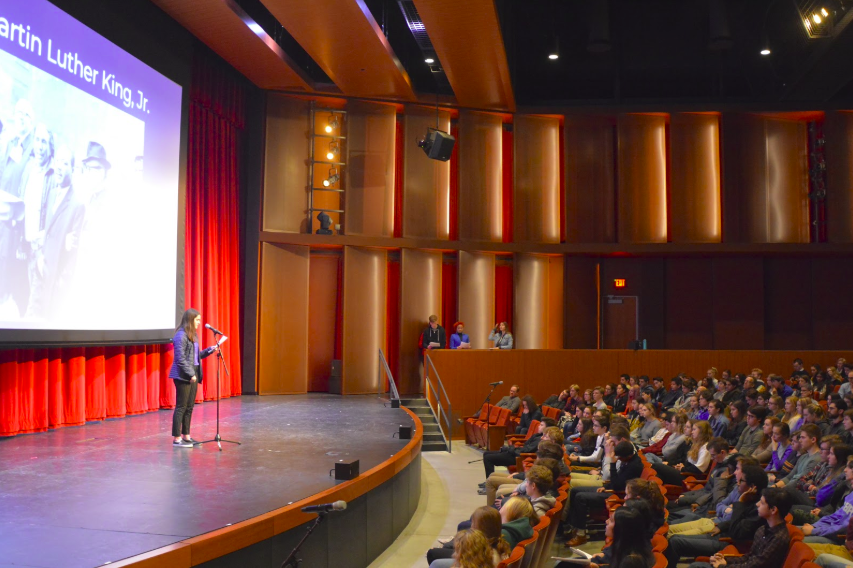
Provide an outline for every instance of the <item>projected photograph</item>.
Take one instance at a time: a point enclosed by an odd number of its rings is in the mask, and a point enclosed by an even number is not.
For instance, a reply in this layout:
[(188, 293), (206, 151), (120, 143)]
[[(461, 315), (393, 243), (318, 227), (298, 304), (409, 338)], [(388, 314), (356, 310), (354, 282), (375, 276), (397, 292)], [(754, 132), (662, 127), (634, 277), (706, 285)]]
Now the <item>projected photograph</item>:
[(118, 284), (128, 276), (128, 257), (133, 255), (139, 235), (146, 234), (144, 223), (154, 206), (143, 182), (145, 122), (7, 53), (0, 50), (0, 205), (0, 327), (71, 329), (109, 327), (115, 317), (116, 306), (127, 304), (128, 296), (142, 291), (133, 289), (134, 283)]

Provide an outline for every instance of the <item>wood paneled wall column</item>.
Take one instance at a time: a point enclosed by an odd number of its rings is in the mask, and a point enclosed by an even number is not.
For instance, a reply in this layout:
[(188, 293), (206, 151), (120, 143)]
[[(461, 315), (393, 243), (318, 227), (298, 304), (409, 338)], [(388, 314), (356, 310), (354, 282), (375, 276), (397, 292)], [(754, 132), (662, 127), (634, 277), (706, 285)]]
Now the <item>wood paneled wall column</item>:
[[(414, 141), (423, 137), (430, 127), (436, 128), (436, 110), (412, 105), (405, 108), (405, 135), (406, 145), (404, 161), (403, 220), (403, 237), (449, 238), (449, 207), (450, 163), (429, 159), (426, 154), (414, 145)], [(441, 111), (439, 115), (438, 128), (447, 132), (450, 128), (450, 118), (447, 112)]]
[(261, 247), (261, 274), (259, 304), (258, 363), (258, 394), (289, 394), (307, 392), (308, 353), (309, 330), (308, 326), (309, 246), (288, 246), (263, 243)]
[(514, 333), (515, 347), (522, 349), (563, 349), (563, 256), (558, 257), (521, 253), (514, 255), (514, 266), (515, 294)]
[[(395, 377), (399, 391), (403, 394), (412, 394), (423, 392), (419, 370), (420, 356), (418, 345), (419, 334), (426, 328), (430, 314), (441, 315), (441, 289), (442, 252), (438, 251), (426, 251), (410, 249), (401, 249), (401, 275), (400, 314), (401, 318), (400, 333), (400, 367)], [(454, 322), (440, 322), (445, 329), (448, 341), (453, 331), (451, 327)]]
[(723, 151), (723, 238), (724, 242), (769, 243), (804, 243), (809, 241), (808, 218), (808, 196), (807, 140), (804, 122), (753, 115), (723, 115), (722, 125)]
[(626, 114), (618, 117), (618, 242), (623, 243), (644, 243), (667, 242), (667, 234), (666, 115)]
[(564, 260), (564, 349), (596, 349), (598, 345), (598, 338), (599, 330), (598, 326), (599, 310), (598, 281), (598, 260), (593, 258), (566, 256)]
[(765, 303), (764, 264), (761, 259), (743, 258), (713, 258), (713, 280), (714, 349), (765, 349)]
[(670, 116), (670, 168), (671, 178), (669, 186), (669, 237), (672, 242), (721, 242), (721, 171), (720, 156), (719, 115), (715, 113), (677, 113)]
[(502, 236), (502, 117), (495, 115), (470, 111), (461, 111), (459, 121), (459, 231), (460, 240), (488, 241), (501, 242)]
[(306, 226), (308, 169), (306, 163), (309, 156), (309, 128), (310, 102), (277, 94), (268, 94), (267, 99), (262, 228), (266, 231), (304, 232)]
[(315, 251), (310, 257), (309, 284), (308, 392), (328, 392), (332, 361), (334, 360), (336, 339), (338, 276), (340, 257), (339, 251)]
[(347, 164), (344, 169), (347, 180), (345, 198), (345, 233), (352, 235), (377, 236), (389, 237), (393, 235), (395, 166), (396, 107), (392, 105), (360, 101), (350, 101), (347, 106)]
[(459, 319), (465, 322), (465, 331), (470, 336), (472, 347), (479, 350), (493, 346), (488, 340), (489, 333), (494, 326), (495, 304), (495, 255), (488, 253), (482, 253), (459, 251), (458, 277)]
[(387, 261), (385, 250), (346, 246), (344, 250), (343, 307), (343, 359), (342, 394), (361, 394), (377, 392), (379, 371), (378, 350), (385, 348)]
[(615, 121), (606, 117), (582, 117), (566, 116), (564, 122), (565, 202), (565, 221), (566, 243), (607, 243), (616, 242), (615, 201), (616, 174), (615, 169)]
[(835, 111), (826, 113), (824, 128), (826, 142), (827, 188), (826, 208), (827, 216), (827, 231), (828, 241), (834, 243), (853, 243), (853, 112)]
[(514, 123), (514, 185), (513, 198), (514, 208), (513, 221), (514, 241), (519, 242), (544, 243), (560, 243), (560, 185), (559, 118), (552, 117), (516, 115)]

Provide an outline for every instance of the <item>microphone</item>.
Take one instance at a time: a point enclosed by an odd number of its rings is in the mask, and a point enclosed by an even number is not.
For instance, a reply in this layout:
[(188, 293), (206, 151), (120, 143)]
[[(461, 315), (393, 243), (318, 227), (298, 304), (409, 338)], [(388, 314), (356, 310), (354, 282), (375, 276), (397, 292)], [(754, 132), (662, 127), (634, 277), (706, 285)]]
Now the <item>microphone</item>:
[(495, 386), (502, 385), (503, 383), (503, 381), (498, 381), (496, 382), (490, 383), (489, 382), (490, 386)]
[(213, 327), (208, 323), (203, 326), (216, 334), (223, 335), (224, 335), (222, 332)]
[(347, 509), (347, 502), (340, 500), (332, 503), (308, 506), (301, 508), (301, 511), (305, 513), (324, 513), (334, 511), (341, 511)]

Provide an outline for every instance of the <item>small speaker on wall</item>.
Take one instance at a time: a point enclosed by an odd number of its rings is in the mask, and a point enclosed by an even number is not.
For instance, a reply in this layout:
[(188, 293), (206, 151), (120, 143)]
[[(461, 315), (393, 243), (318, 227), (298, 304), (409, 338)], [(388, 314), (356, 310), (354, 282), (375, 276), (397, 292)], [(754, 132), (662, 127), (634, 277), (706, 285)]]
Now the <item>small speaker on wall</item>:
[(446, 161), (450, 159), (455, 142), (455, 138), (451, 135), (447, 133), (433, 128), (429, 128), (426, 135), (417, 142), (418, 146), (423, 149), (429, 158), (442, 161)]

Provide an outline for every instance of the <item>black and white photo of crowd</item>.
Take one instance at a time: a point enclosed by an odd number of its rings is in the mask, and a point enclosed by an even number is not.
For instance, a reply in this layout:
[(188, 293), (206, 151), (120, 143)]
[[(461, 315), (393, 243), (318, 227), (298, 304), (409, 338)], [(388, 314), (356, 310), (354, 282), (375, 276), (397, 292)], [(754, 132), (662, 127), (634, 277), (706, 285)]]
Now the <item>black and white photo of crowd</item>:
[(133, 213), (126, 197), (133, 187), (141, 188), (144, 128), (142, 123), (88, 94), (0, 51), (0, 231), (0, 322), (28, 322), (38, 328), (40, 323), (61, 322), (80, 315), (86, 304), (96, 299), (107, 301), (105, 281), (110, 270), (111, 260), (121, 252), (117, 244), (124, 220)]

